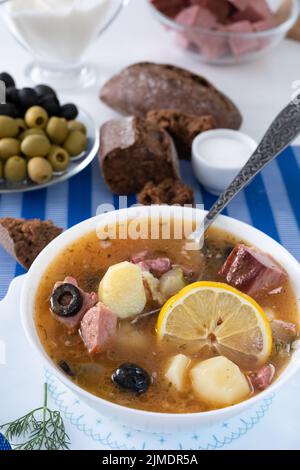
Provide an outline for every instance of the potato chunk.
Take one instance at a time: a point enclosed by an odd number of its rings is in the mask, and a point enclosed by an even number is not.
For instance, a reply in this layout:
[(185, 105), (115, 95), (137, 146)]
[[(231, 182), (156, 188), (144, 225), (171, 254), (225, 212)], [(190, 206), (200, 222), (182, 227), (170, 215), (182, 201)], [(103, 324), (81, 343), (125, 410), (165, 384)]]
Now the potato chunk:
[(191, 369), (191, 377), (193, 389), (197, 397), (211, 406), (218, 407), (223, 407), (232, 405), (237, 403), (248, 397), (251, 391), (248, 381), (237, 365), (225, 357), (219, 356), (201, 362)]
[(98, 293), (99, 297), (105, 305), (115, 313), (118, 317), (122, 319), (136, 315), (142, 312), (146, 304), (146, 296), (141, 271), (139, 267), (129, 262), (123, 262), (112, 266), (108, 269), (100, 284)]
[(183, 391), (185, 387), (187, 371), (188, 367), (190, 363), (190, 359), (186, 356), (182, 354), (178, 354), (172, 358), (168, 368), (165, 374), (166, 379), (179, 391)]
[(160, 291), (165, 300), (167, 300), (171, 297), (176, 294), (187, 285), (187, 284), (184, 278), (184, 273), (180, 267), (174, 267), (163, 275), (160, 279)]

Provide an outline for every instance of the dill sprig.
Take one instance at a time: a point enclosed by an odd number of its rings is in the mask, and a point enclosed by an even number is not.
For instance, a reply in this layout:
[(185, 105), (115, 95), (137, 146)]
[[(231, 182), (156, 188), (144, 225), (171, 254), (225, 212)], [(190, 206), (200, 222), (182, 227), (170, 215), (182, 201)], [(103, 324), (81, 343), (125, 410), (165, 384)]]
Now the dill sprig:
[[(69, 437), (66, 432), (63, 420), (59, 411), (51, 411), (47, 405), (47, 396), (48, 388), (46, 382), (44, 385), (44, 403), (42, 407), (37, 408), (18, 419), (12, 422), (0, 425), (0, 430), (3, 430), (5, 436), (11, 443), (15, 450), (40, 450), (44, 449), (49, 450), (68, 450), (70, 442), (69, 441)], [(27, 440), (20, 443), (22, 437)], [(16, 444), (12, 442), (15, 438), (18, 442)]]

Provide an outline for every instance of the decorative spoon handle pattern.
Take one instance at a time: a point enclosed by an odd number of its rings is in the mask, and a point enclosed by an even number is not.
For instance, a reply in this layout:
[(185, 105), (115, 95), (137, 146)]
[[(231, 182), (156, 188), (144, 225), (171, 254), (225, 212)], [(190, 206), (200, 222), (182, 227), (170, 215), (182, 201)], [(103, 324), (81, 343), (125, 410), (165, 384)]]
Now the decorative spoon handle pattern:
[(200, 241), (203, 234), (203, 230), (206, 231), (216, 218), (235, 196), (241, 190), (270, 162), (278, 156), (300, 133), (300, 94), (298, 97), (287, 105), (274, 120), (255, 151), (248, 161), (229, 186), (219, 198), (209, 211), (204, 220), (204, 224), (192, 236), (193, 239)]

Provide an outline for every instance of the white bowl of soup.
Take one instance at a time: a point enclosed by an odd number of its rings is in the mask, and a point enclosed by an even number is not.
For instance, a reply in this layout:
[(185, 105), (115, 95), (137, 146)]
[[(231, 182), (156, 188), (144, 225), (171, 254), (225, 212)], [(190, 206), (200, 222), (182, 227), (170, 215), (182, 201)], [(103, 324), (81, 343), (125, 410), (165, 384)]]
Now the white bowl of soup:
[[(220, 216), (206, 235), (202, 249), (197, 251), (187, 239), (194, 225), (203, 219), (205, 212), (197, 209), (162, 206), (151, 206), (118, 210), (89, 219), (64, 232), (47, 246), (34, 262), (25, 278), (21, 300), (22, 321), (28, 341), (49, 370), (97, 413), (109, 416), (138, 430), (166, 432), (190, 429), (226, 420), (254, 405), (286, 383), (299, 369), (298, 337), (299, 331), (300, 265), (279, 243), (252, 227), (232, 218)], [(212, 295), (213, 301), (203, 302), (203, 296)], [(183, 221), (185, 236), (180, 235)], [(245, 321), (240, 312), (245, 312)]]

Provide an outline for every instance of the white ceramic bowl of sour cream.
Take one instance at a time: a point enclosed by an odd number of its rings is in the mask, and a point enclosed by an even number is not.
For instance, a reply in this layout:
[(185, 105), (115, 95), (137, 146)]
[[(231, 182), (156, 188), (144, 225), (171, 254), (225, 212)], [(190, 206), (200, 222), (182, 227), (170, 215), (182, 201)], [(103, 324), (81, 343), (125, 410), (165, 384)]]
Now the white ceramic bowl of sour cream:
[[(239, 404), (225, 408), (206, 412), (184, 414), (149, 412), (125, 407), (102, 399), (84, 390), (66, 376), (52, 361), (45, 351), (38, 335), (34, 320), (35, 298), (42, 277), (52, 260), (63, 250), (81, 237), (108, 224), (114, 224), (117, 216), (119, 223), (137, 217), (152, 217), (154, 221), (159, 217), (167, 217), (182, 218), (195, 221), (195, 213), (198, 219), (204, 217), (205, 211), (196, 209), (173, 206), (142, 206), (110, 212), (87, 220), (67, 230), (49, 244), (40, 254), (34, 262), (25, 278), (21, 298), (21, 313), (22, 323), (27, 337), (36, 354), (50, 371), (76, 395), (94, 410), (96, 414), (102, 414), (113, 418), (134, 429), (152, 432), (174, 432), (183, 430), (192, 431), (219, 422), (225, 421), (253, 406), (269, 396), (276, 390), (289, 381), (300, 368), (300, 349), (294, 352), (290, 362), (280, 376), (264, 391)], [(281, 245), (257, 229), (239, 221), (225, 216), (219, 216), (215, 223), (216, 227), (224, 230), (270, 254), (286, 269), (298, 300), (298, 306), (300, 312), (300, 264)], [(30, 366), (24, 357), (24, 364), (27, 368), (29, 378), (31, 373)]]
[(220, 195), (229, 185), (248, 160), (257, 147), (257, 143), (249, 136), (239, 131), (227, 129), (216, 129), (204, 132), (200, 134), (194, 139), (192, 147), (192, 162), (194, 173), (197, 178), (207, 191), (215, 195)]

